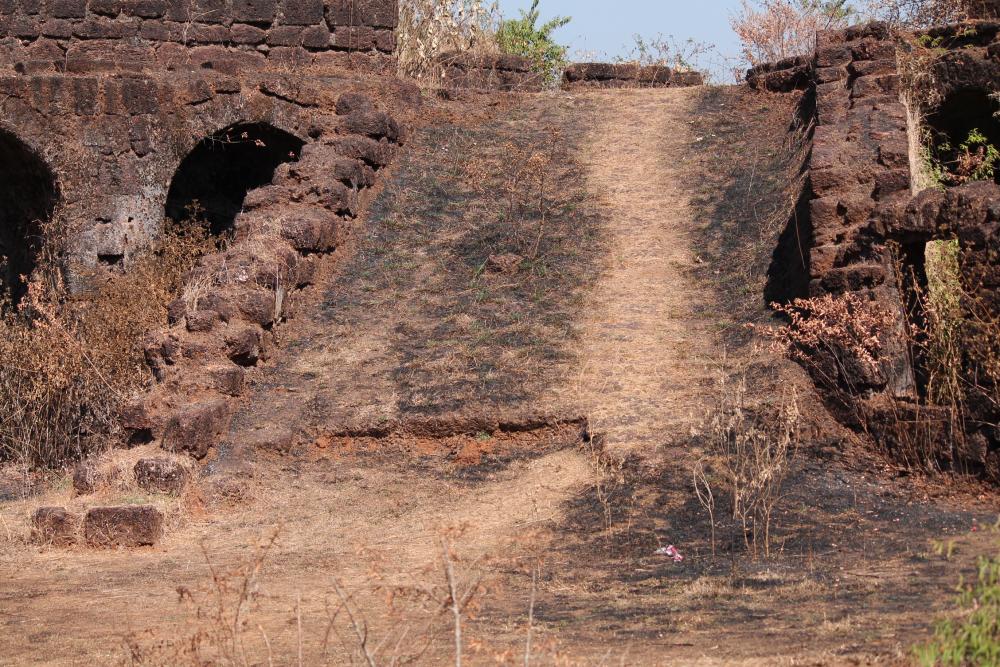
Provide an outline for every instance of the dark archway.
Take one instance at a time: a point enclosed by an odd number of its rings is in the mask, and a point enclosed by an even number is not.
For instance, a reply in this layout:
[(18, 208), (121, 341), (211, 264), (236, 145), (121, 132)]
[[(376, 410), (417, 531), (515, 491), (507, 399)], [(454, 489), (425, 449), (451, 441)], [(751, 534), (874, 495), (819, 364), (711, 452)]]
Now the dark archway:
[[(968, 140), (973, 130), (983, 134), (989, 144), (1000, 149), (1000, 118), (996, 117), (1000, 109), (1000, 101), (990, 95), (988, 91), (976, 88), (968, 88), (951, 93), (944, 100), (927, 118), (927, 125), (932, 131), (931, 138), (936, 148), (937, 158), (949, 171), (956, 171), (956, 162), (962, 152), (959, 147)], [(994, 179), (1000, 184), (1000, 164), (994, 171)]]
[(16, 304), (24, 294), (26, 285), (21, 276), (30, 276), (36, 267), (37, 255), (41, 247), (42, 224), (51, 219), (57, 197), (57, 189), (53, 173), (39, 156), (13, 134), (0, 130), (0, 292)]
[(231, 227), (242, 206), (246, 192), (271, 182), (275, 170), (280, 164), (297, 160), (305, 143), (293, 135), (265, 123), (249, 123), (230, 126), (200, 141), (181, 163), (174, 176), (168, 192), (165, 211), (167, 217), (178, 222), (196, 215), (207, 222), (213, 236), (223, 236)]

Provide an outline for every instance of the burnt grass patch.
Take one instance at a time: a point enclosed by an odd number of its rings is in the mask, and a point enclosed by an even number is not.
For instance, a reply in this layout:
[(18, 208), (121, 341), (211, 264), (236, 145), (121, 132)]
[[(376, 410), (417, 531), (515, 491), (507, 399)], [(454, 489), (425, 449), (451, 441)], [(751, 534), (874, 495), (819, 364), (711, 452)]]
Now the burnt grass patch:
[(349, 325), (391, 310), (407, 313), (386, 331), (396, 363), (392, 373), (400, 414), (427, 416), (473, 407), (479, 412), (527, 404), (557, 382), (558, 368), (569, 361), (571, 344), (578, 334), (576, 322), (588, 287), (598, 277), (605, 243), (597, 207), (590, 203), (574, 158), (575, 144), (559, 137), (557, 126), (528, 116), (531, 110), (520, 110), (504, 121), (492, 121), (477, 127), (449, 125), (420, 129), (396, 172), (372, 208), (366, 233), (329, 292), (319, 321)]
[(697, 195), (691, 200), (701, 224), (694, 230), (701, 261), (692, 271), (715, 296), (713, 317), (718, 317), (726, 345), (741, 348), (754, 338), (746, 324), (761, 324), (774, 320), (768, 303), (804, 296), (808, 278), (808, 219), (803, 213), (806, 188), (807, 130), (802, 119), (811, 102), (800, 94), (773, 94), (756, 92), (743, 87), (705, 88), (692, 119), (693, 148), (685, 166), (698, 175)]

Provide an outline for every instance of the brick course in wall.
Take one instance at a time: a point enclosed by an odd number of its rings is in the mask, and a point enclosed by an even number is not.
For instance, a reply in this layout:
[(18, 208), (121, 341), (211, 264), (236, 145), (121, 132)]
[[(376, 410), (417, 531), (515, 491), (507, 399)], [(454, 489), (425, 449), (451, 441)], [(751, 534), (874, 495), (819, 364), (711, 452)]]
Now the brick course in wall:
[(35, 2), (0, 2), (0, 67), (13, 68), (20, 72), (59, 71), (86, 73), (101, 71), (170, 69), (219, 65), (225, 71), (252, 70), (268, 66), (289, 67), (345, 65), (344, 53), (369, 54), (371, 60), (357, 59), (349, 64), (354, 69), (385, 69), (395, 50), (395, 30), (398, 20), (398, 0), (280, 0), (39, 0)]

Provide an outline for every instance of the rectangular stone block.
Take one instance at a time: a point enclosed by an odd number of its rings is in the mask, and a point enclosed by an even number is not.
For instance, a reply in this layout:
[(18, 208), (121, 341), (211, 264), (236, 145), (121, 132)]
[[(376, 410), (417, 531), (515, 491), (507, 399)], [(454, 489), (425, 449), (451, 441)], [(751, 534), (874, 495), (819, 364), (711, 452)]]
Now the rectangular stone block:
[(72, 84), (73, 107), (74, 111), (77, 115), (92, 116), (96, 114), (98, 106), (97, 101), (99, 88), (97, 79), (93, 78), (89, 78), (73, 77)]
[(186, 36), (187, 43), (194, 44), (224, 44), (230, 40), (230, 31), (226, 26), (217, 24), (192, 24), (185, 35), (182, 32), (182, 39)]
[(161, 438), (161, 447), (167, 451), (186, 452), (199, 459), (204, 457), (229, 426), (231, 409), (226, 399), (217, 399), (180, 406), (168, 420)]
[(843, 44), (834, 44), (827, 46), (820, 46), (817, 51), (817, 66), (821, 68), (845, 66), (849, 64), (853, 59), (853, 55), (850, 46)]
[(156, 113), (159, 109), (158, 90), (155, 80), (136, 78), (122, 78), (121, 83), (121, 90), (122, 100), (125, 110), (131, 115)]
[(332, 36), (331, 42), (331, 46), (338, 49), (360, 51), (367, 51), (374, 50), (376, 45), (376, 34), (374, 28), (363, 26), (361, 27), (340, 27), (335, 30)]
[(37, 544), (49, 544), (57, 546), (69, 546), (77, 542), (81, 525), (81, 517), (77, 514), (68, 511), (63, 507), (40, 507), (34, 513), (32, 519), (32, 541)]
[(230, 29), (231, 38), (235, 44), (247, 44), (254, 45), (263, 43), (266, 37), (266, 33), (263, 29), (247, 24), (233, 24)]
[(84, 534), (87, 544), (94, 547), (134, 547), (155, 545), (162, 537), (164, 520), (161, 512), (152, 506), (124, 506), (120, 507), (99, 507), (90, 509), (86, 514), (84, 520)]
[(138, 36), (139, 28), (139, 21), (134, 19), (109, 21), (105, 19), (94, 18), (84, 20), (74, 24), (74, 36), (82, 39), (95, 40), (123, 40)]
[(399, 17), (398, 0), (332, 0), (326, 6), (326, 19), (331, 28), (342, 26), (365, 26), (385, 28), (397, 28)]
[(52, 17), (57, 18), (85, 18), (87, 5), (86, 0), (50, 0), (49, 11)]
[(51, 19), (41, 24), (40, 31), (43, 36), (58, 39), (67, 39), (71, 37), (73, 32), (73, 26), (71, 22), (63, 19)]
[(302, 36), (303, 28), (296, 26), (279, 26), (270, 29), (267, 33), (266, 38), (266, 43), (271, 46), (299, 46), (302, 41)]
[(161, 18), (166, 15), (169, 7), (167, 0), (122, 0), (122, 10), (125, 15), (143, 18)]
[(8, 32), (12, 36), (24, 39), (33, 39), (38, 37), (40, 33), (40, 23), (32, 17), (16, 15), (11, 17)]
[(191, 13), (192, 0), (166, 0), (166, 7), (165, 18), (175, 21), (190, 21)]
[(323, 22), (324, 16), (323, 0), (282, 0), (279, 9), (280, 20), (283, 25), (297, 25), (301, 26), (314, 25)]
[(201, 23), (224, 23), (227, 18), (227, 4), (226, 0), (193, 0), (193, 4), (191, 10), (192, 14), (191, 18), (195, 21)]
[(184, 31), (185, 24), (169, 21), (148, 20), (143, 21), (140, 32), (140, 36), (144, 39), (157, 42), (180, 42), (184, 37), (185, 29)]
[(89, 9), (92, 14), (111, 17), (116, 17), (121, 13), (122, 5), (122, 0), (89, 0)]
[(233, 20), (237, 22), (256, 24), (270, 25), (273, 21), (275, 17), (277, 6), (277, 0), (233, 0)]
[(301, 45), (307, 48), (316, 49), (322, 49), (330, 47), (331, 33), (325, 24), (315, 26), (311, 26), (302, 30), (301, 41)]

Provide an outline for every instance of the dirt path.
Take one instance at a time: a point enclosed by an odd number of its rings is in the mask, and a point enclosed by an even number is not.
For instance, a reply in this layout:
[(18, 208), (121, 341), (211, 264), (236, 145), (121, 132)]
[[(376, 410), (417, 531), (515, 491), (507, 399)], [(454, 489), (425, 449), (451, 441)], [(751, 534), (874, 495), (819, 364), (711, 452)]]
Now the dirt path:
[(688, 89), (597, 93), (588, 97), (595, 118), (584, 154), (588, 186), (610, 213), (609, 231), (612, 236), (611, 265), (599, 283), (587, 312), (579, 378), (579, 392), (594, 429), (605, 434), (608, 446), (615, 451), (650, 453), (673, 437), (685, 434), (701, 414), (700, 397), (711, 383), (709, 360), (721, 358), (709, 322), (697, 316), (696, 309), (704, 300), (704, 289), (693, 286), (689, 273), (697, 258), (690, 236), (695, 227), (687, 177), (677, 167), (693, 141), (687, 123), (700, 91)]

